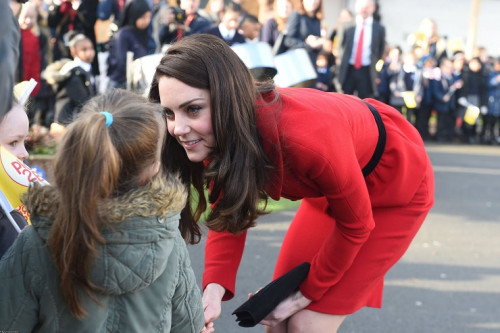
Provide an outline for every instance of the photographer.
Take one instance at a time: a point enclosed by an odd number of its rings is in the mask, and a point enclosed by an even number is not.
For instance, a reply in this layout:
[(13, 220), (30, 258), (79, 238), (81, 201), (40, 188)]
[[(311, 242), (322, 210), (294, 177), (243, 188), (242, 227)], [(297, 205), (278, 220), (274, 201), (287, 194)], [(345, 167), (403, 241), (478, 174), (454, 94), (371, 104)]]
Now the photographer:
[(211, 26), (211, 22), (206, 18), (200, 15), (198, 11), (200, 4), (200, 0), (178, 0), (179, 7), (171, 8), (166, 16), (164, 24), (159, 33), (159, 41), (161, 45), (170, 44), (180, 39), (185, 36), (203, 32)]
[(63, 0), (58, 4), (54, 3), (50, 5), (48, 13), (48, 24), (51, 34), (50, 42), (52, 51), (52, 60), (56, 61), (61, 59), (70, 57), (70, 53), (68, 44), (69, 38), (73, 33), (72, 31), (79, 31), (83, 32), (82, 25), (82, 15), (79, 15), (78, 9), (80, 5), (80, 2), (76, 0)]

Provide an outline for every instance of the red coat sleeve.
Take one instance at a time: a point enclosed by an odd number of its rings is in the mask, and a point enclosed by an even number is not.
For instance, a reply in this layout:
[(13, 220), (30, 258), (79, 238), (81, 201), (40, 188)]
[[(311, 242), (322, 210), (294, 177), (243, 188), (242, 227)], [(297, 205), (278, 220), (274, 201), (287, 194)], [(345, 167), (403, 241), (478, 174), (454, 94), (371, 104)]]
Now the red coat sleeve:
[(236, 235), (226, 232), (217, 232), (209, 230), (205, 250), (205, 267), (202, 286), (204, 290), (209, 283), (216, 283), (221, 285), (227, 290), (222, 300), (230, 300), (234, 295), (237, 272), (243, 253), (246, 237), (246, 231), (240, 234)]

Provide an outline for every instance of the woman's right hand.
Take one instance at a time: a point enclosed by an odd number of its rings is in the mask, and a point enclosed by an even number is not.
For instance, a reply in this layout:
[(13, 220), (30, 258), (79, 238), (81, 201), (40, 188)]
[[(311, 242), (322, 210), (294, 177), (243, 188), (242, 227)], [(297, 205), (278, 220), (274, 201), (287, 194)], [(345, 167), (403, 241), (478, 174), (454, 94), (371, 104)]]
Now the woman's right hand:
[(319, 48), (323, 43), (322, 38), (314, 35), (308, 35), (305, 40), (305, 42), (310, 48), (315, 50)]
[(220, 316), (221, 312), (221, 305), (222, 299), (225, 293), (225, 288), (217, 283), (209, 283), (205, 288), (202, 299), (203, 307), (204, 308), (205, 324), (208, 325), (216, 320)]

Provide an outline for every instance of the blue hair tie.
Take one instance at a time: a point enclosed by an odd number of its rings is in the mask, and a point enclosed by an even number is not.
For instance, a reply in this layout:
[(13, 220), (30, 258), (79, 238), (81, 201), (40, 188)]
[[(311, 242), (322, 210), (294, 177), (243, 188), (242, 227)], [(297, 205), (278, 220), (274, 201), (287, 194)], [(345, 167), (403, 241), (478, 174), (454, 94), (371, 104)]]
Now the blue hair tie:
[(104, 115), (105, 117), (105, 123), (106, 127), (110, 127), (110, 126), (113, 122), (113, 115), (107, 111), (101, 111), (100, 113)]

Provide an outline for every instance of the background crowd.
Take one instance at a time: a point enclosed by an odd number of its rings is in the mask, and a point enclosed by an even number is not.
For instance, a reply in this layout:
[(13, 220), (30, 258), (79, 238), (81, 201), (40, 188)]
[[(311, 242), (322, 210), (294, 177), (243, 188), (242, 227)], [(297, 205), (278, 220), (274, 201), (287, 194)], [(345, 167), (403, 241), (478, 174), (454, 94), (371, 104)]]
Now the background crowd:
[[(31, 131), (28, 141), (32, 150), (38, 145), (54, 144), (85, 101), (111, 87), (127, 88), (127, 52), (132, 52), (134, 59), (164, 52), (167, 46), (189, 34), (210, 33), (222, 38), (230, 45), (260, 41), (269, 43), (275, 55), (296, 48), (306, 48), (318, 77), (310, 87), (326, 91), (334, 91), (366, 97), (374, 97), (397, 108), (412, 122), (426, 141), (500, 144), (500, 60), (489, 56), (485, 48), (479, 48), (467, 59), (461, 46), (450, 45), (439, 34), (436, 22), (429, 18), (424, 18), (409, 39), (407, 45), (388, 45), (385, 40), (385, 29), (378, 13), (377, 2), (365, 1), (365, 6), (357, 6), (353, 12), (345, 8), (338, 14), (338, 22), (325, 22), (322, 0), (258, 0), (259, 12), (255, 15), (239, 1), (211, 0), (201, 9), (200, 0), (30, 0), (25, 3), (11, 0), (11, 8), (18, 19), (21, 35), (20, 56), (16, 79), (18, 83), (33, 78), (40, 83), (32, 93), (28, 109)], [(360, 39), (366, 42), (367, 34), (372, 47), (357, 59), (356, 47), (361, 47)], [(365, 25), (368, 30), (362, 37)]]

